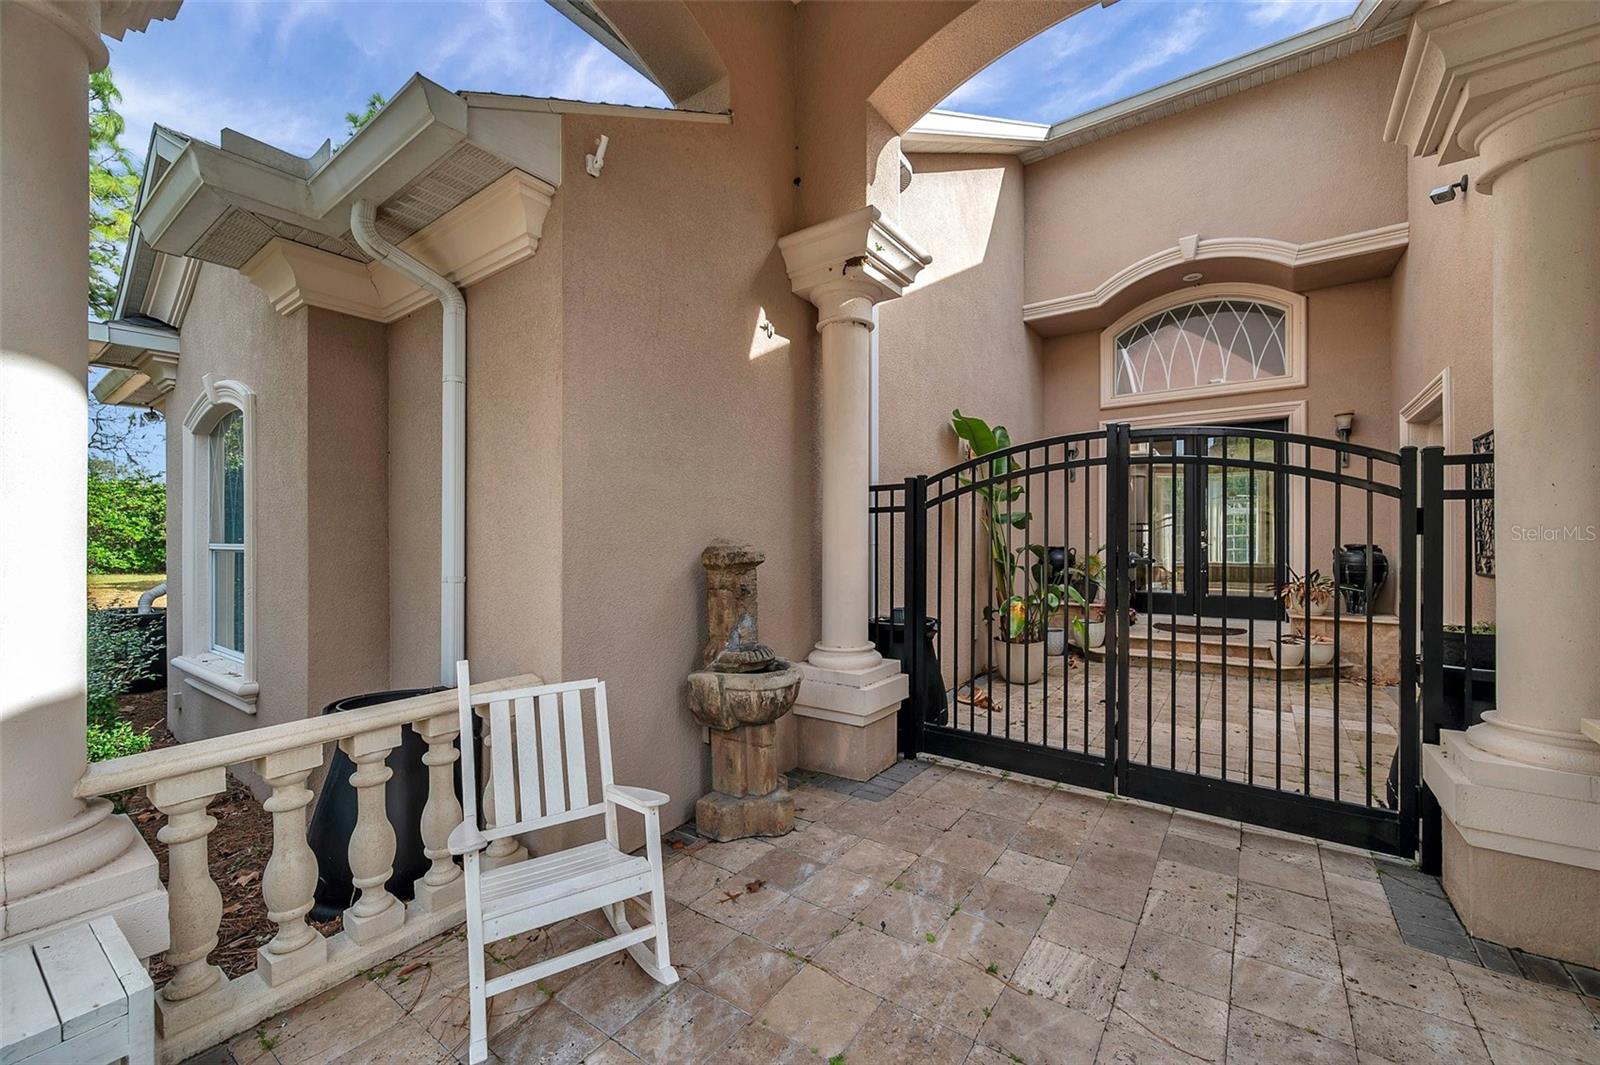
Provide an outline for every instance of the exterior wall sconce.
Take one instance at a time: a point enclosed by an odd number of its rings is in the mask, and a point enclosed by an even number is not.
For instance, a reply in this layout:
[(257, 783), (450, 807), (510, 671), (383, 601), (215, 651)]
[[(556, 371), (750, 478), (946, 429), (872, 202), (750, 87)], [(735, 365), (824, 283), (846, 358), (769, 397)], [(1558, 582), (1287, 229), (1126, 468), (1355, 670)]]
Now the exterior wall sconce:
[[(1342, 444), (1348, 444), (1352, 433), (1355, 416), (1353, 411), (1345, 411), (1334, 414), (1335, 431)], [(1349, 467), (1349, 453), (1345, 451), (1340, 451), (1340, 467)]]

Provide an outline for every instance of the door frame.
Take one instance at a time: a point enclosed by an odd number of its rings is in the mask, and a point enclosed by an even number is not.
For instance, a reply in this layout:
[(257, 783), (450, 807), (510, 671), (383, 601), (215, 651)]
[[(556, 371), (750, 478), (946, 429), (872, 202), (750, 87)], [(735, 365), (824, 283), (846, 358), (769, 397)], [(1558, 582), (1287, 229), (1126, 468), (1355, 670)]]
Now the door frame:
[[(1450, 367), (1446, 366), (1398, 410), (1398, 447), (1415, 446), (1420, 449), (1432, 443), (1422, 439), (1421, 427), (1439, 420), (1441, 439), (1437, 442), (1449, 454), (1454, 454), (1454, 412), (1453, 393)], [(1443, 547), (1444, 570), (1443, 591), (1443, 617), (1447, 623), (1459, 623), (1464, 609), (1464, 591), (1461, 578), (1461, 544), (1456, 537), (1445, 536)]]
[[(1181, 410), (1128, 418), (1102, 418), (1101, 429), (1118, 422), (1126, 423), (1132, 428), (1177, 428), (1190, 426), (1227, 425), (1243, 423), (1279, 420), (1286, 422), (1288, 434), (1307, 436), (1307, 405), (1305, 399), (1199, 410)], [(1309, 571), (1305, 557), (1305, 518), (1300, 508), (1289, 507), (1288, 549), (1283, 561), (1299, 574)], [(1290, 444), (1281, 460), (1291, 463), (1304, 461), (1304, 447)], [(1100, 487), (1100, 515), (1107, 515), (1105, 488), (1104, 482)], [(1109, 529), (1102, 528), (1097, 531), (1102, 542), (1108, 540)]]

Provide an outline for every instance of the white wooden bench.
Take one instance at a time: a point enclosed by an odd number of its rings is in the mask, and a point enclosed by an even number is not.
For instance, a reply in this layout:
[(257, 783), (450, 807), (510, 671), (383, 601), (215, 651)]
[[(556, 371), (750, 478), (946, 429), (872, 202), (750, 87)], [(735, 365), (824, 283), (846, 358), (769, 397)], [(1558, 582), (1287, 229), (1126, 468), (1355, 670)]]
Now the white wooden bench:
[(125, 1060), (131, 1065), (154, 1065), (153, 983), (112, 918), (103, 917), (56, 931), (22, 945), (0, 950), (0, 1065), (102, 1065)]

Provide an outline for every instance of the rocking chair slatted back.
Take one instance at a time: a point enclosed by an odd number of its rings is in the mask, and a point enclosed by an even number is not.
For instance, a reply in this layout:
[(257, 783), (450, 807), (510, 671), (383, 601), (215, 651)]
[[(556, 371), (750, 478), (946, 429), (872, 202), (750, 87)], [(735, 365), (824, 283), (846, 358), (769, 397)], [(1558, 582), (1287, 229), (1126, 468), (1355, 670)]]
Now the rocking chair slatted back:
[[(487, 707), (489, 765), (486, 772), (492, 785), (492, 827), (484, 829), (478, 820), (478, 797), (472, 787), (463, 789), (464, 816), (490, 839), (534, 831), (544, 827), (605, 813), (604, 788), (613, 782), (604, 683), (595, 679), (475, 695), (461, 688), (460, 711), (464, 735), (471, 735), (472, 718), (481, 707)], [(591, 693), (599, 778), (598, 793), (591, 793), (584, 693)], [(462, 745), (463, 779), (479, 779), (470, 744)]]

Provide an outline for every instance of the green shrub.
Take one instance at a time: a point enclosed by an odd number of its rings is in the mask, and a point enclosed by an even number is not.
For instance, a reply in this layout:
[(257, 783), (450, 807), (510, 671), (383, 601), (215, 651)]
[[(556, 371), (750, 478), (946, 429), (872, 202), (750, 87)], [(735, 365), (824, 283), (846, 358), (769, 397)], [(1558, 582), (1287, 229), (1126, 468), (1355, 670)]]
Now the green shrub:
[(149, 676), (154, 668), (159, 651), (154, 634), (120, 615), (91, 606), (87, 616), (87, 668), (86, 675), (88, 752), (90, 762), (141, 752), (148, 749), (151, 741), (148, 732), (134, 730), (131, 724), (120, 716), (117, 700), (135, 682)]
[(148, 731), (135, 730), (130, 722), (119, 718), (113, 725), (105, 726), (92, 719), (86, 730), (88, 761), (96, 762), (144, 752), (150, 748), (152, 740)]
[(166, 484), (144, 473), (118, 474), (91, 467), (88, 476), (88, 571), (94, 574), (123, 573), (162, 573), (166, 565)]

